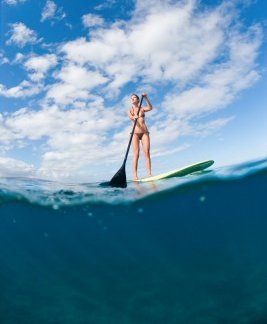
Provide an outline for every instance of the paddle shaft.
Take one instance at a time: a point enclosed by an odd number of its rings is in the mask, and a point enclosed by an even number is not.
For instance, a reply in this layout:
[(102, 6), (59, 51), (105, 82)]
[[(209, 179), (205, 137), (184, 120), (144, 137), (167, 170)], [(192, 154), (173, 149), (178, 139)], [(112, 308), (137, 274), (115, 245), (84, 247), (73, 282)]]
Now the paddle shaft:
[[(135, 128), (137, 123), (137, 119), (135, 119), (134, 124), (130, 138), (126, 152), (125, 157), (123, 163), (124, 166), (126, 163), (126, 162), (128, 155), (132, 140), (134, 133)], [(139, 115), (139, 113), (142, 105), (143, 97), (142, 95), (141, 100), (138, 108), (137, 115), (138, 117)]]
[[(121, 167), (111, 180), (110, 179), (109, 185), (113, 187), (117, 187), (126, 188), (127, 186), (126, 174), (125, 170), (126, 162), (129, 151), (133, 136), (135, 128), (137, 123), (137, 118), (134, 122), (134, 124), (130, 138), (125, 156), (123, 163)], [(141, 100), (138, 109), (137, 116), (138, 116), (140, 111), (143, 99), (143, 95), (141, 98)]]

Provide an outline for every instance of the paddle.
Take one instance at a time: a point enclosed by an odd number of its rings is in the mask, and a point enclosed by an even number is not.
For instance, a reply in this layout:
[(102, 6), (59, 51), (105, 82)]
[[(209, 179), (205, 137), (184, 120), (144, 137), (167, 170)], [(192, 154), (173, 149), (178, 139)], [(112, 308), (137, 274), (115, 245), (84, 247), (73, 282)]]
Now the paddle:
[[(137, 118), (134, 123), (132, 131), (128, 145), (123, 163), (121, 167), (109, 182), (109, 186), (116, 187), (126, 188), (127, 187), (126, 174), (125, 170), (126, 162), (128, 155), (134, 132), (137, 122)], [(137, 115), (138, 116), (142, 105), (143, 97), (144, 96), (141, 96), (141, 100), (138, 108)]]

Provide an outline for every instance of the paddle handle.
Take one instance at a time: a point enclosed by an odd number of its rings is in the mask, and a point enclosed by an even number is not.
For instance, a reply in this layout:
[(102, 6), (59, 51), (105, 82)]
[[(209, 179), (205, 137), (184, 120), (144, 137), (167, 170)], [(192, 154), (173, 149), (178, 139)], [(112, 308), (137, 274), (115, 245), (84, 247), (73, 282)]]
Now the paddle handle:
[[(132, 140), (135, 128), (137, 123), (137, 119), (135, 119), (134, 124), (130, 138), (126, 152), (125, 157), (123, 163), (124, 166), (126, 163), (126, 162), (128, 155)], [(141, 100), (138, 108), (137, 115), (138, 117), (139, 115), (139, 113), (142, 105), (143, 99), (143, 94), (141, 97)]]

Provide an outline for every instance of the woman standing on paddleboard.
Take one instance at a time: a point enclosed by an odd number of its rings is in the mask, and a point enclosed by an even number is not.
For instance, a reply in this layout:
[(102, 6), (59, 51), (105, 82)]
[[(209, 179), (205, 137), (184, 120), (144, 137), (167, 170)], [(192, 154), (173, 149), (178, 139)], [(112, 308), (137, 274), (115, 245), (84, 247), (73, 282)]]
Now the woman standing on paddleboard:
[(139, 99), (138, 95), (134, 94), (131, 95), (131, 100), (132, 106), (128, 112), (128, 116), (132, 121), (133, 123), (137, 120), (136, 126), (134, 132), (132, 140), (133, 154), (132, 171), (133, 169), (133, 180), (138, 180), (137, 173), (138, 161), (139, 157), (140, 147), (140, 142), (142, 143), (144, 154), (147, 173), (148, 176), (151, 176), (151, 169), (150, 146), (150, 140), (149, 133), (147, 127), (145, 123), (145, 113), (152, 110), (152, 105), (147, 95), (148, 94), (143, 93), (142, 95), (146, 102), (147, 106), (141, 108), (137, 116), (139, 105)]

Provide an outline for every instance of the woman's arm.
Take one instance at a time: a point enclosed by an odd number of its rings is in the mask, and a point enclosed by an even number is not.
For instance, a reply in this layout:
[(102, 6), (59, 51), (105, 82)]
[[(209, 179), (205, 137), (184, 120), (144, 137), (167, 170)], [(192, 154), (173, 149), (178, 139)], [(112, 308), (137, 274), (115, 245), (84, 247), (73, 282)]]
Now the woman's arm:
[(151, 111), (152, 109), (153, 108), (149, 98), (148, 97), (146, 93), (143, 93), (142, 95), (144, 98), (147, 104), (147, 106), (142, 108), (144, 109), (143, 110), (147, 112), (147, 111)]

